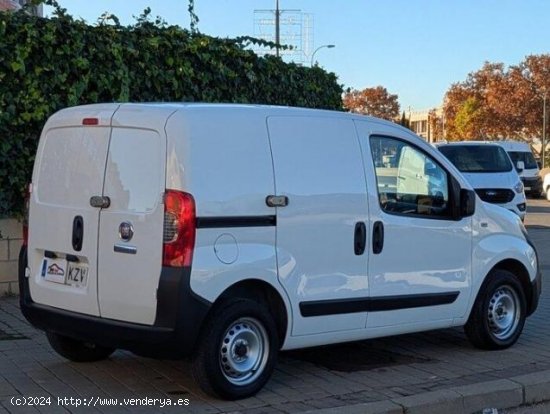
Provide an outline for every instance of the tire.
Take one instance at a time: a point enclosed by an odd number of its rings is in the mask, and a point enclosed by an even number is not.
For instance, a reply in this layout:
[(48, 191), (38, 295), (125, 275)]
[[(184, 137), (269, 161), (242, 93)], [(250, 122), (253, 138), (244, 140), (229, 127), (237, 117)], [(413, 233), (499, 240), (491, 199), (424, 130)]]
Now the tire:
[(265, 384), (269, 379), (275, 366), (279, 344), (275, 322), (265, 305), (248, 299), (235, 298), (224, 302), (215, 308), (203, 327), (198, 344), (198, 348), (192, 360), (193, 372), (195, 379), (204, 391), (208, 394), (230, 400), (240, 399), (256, 394)]
[(523, 329), (526, 316), (526, 303), (525, 294), (519, 280), (510, 272), (503, 270), (494, 270), (488, 277), (479, 292), (467, 323), (464, 328), (466, 335), (474, 346), (483, 349), (504, 349), (509, 347), (517, 341)]
[(78, 362), (93, 362), (103, 360), (109, 357), (116, 349), (103, 347), (98, 345), (81, 341), (51, 332), (46, 332), (47, 338), (51, 346), (58, 354), (71, 361)]

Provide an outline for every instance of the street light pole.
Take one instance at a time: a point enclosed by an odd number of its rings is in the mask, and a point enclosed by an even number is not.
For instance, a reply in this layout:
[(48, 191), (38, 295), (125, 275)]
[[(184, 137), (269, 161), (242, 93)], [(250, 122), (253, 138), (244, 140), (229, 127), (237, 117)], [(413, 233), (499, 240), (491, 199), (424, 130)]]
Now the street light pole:
[(327, 44), (329, 45), (323, 45), (316, 48), (312, 55), (311, 59), (311, 63), (310, 66), (313, 66), (314, 64), (314, 57), (317, 52), (318, 51), (323, 48), (333, 48), (336, 46), (332, 44)]
[(545, 90), (543, 97), (543, 126), (541, 154), (542, 162), (542, 168), (545, 168), (545, 161), (546, 133), (546, 102), (547, 94)]
[(276, 52), (276, 56), (279, 57), (280, 39), (280, 15), (279, 4), (279, 0), (276, 0), (275, 21), (275, 34)]

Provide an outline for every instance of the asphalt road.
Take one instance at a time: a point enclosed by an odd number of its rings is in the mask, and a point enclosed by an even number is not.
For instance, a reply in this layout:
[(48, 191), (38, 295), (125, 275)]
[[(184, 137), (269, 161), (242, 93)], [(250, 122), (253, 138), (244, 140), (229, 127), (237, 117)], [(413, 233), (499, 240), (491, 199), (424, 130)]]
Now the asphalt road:
[[(528, 228), (531, 235), (537, 235), (539, 239), (537, 245), (539, 254), (545, 274), (549, 274), (549, 247), (546, 242), (546, 231), (550, 232), (550, 202), (545, 199), (539, 199), (537, 200), (529, 200), (528, 205), (528, 212), (525, 223)], [(499, 410), (499, 414), (546, 414), (550, 413), (550, 402), (545, 403), (505, 410)]]

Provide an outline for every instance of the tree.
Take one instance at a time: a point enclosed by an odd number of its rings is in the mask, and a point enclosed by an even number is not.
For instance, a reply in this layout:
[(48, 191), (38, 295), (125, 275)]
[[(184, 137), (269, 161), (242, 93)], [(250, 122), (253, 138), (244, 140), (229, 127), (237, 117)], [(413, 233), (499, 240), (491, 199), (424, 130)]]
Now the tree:
[(550, 99), (550, 54), (528, 56), (519, 64), (505, 68), (503, 64), (486, 62), (481, 69), (469, 74), (465, 81), (453, 84), (445, 95), (444, 110), (446, 132), (449, 139), (481, 138), (488, 139), (513, 138), (529, 141), (536, 137), (542, 137), (542, 115), (543, 97), (547, 91)]
[(479, 128), (483, 122), (483, 109), (479, 100), (472, 96), (471, 96), (466, 99), (457, 112), (454, 122), (457, 133), (463, 139), (476, 139), (483, 138), (483, 132), (481, 128)]
[(395, 121), (399, 116), (399, 110), (398, 95), (388, 93), (387, 89), (381, 86), (371, 88), (366, 88), (362, 90), (348, 90), (343, 97), (343, 102), (344, 108), (351, 112), (378, 117), (388, 120)]
[(444, 135), (444, 122), (443, 118), (436, 108), (431, 108), (428, 113), (428, 122), (430, 133), (430, 137), (429, 137), (431, 141), (438, 141), (445, 138)]
[(194, 33), (198, 32), (198, 28), (197, 28), (199, 20), (199, 19), (195, 12), (195, 7), (194, 0), (188, 0), (188, 10), (190, 17), (190, 31)]
[(410, 128), (410, 122), (409, 118), (406, 117), (405, 111), (403, 111), (402, 114), (401, 119), (399, 123), (401, 125), (407, 128)]
[(446, 120), (447, 138), (452, 139), (477, 139), (497, 135), (503, 129), (499, 127), (501, 119), (490, 102), (494, 101), (494, 94), (505, 80), (506, 75), (503, 64), (486, 62), (480, 70), (470, 73), (464, 82), (453, 84), (445, 96), (444, 115)]

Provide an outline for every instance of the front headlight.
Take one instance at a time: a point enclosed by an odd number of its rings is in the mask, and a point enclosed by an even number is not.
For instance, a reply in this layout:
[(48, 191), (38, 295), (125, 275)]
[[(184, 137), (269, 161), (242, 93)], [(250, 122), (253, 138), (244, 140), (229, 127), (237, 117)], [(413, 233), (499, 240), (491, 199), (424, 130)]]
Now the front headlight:
[(520, 181), (514, 186), (514, 190), (519, 194), (523, 192), (524, 188), (524, 186), (522, 182)]

